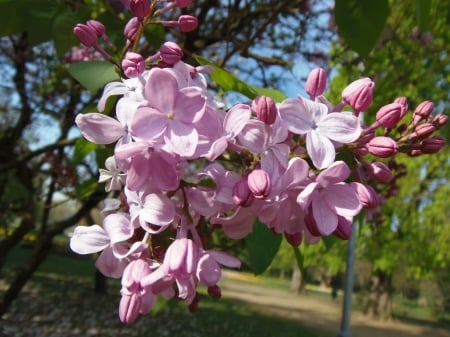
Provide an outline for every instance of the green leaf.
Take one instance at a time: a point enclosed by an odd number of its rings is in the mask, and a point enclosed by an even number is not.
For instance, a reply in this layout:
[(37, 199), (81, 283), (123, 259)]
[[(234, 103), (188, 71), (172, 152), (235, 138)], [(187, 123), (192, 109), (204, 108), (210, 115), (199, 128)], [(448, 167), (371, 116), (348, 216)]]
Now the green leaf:
[(367, 56), (375, 45), (384, 29), (389, 12), (389, 5), (388, 0), (335, 0), (335, 18), (339, 33), (353, 50), (357, 52), (362, 56)]
[(87, 198), (94, 193), (97, 189), (99, 185), (97, 179), (93, 178), (84, 181), (76, 186), (76, 191), (78, 198), (82, 200)]
[(78, 164), (90, 153), (95, 150), (98, 146), (99, 145), (90, 142), (80, 137), (75, 143), (74, 152), (73, 156), (72, 161), (74, 164)]
[(322, 241), (325, 246), (327, 252), (333, 247), (337, 240), (337, 238), (333, 235), (328, 236), (322, 237)]
[(75, 14), (67, 7), (62, 7), (56, 14), (53, 21), (51, 29), (52, 38), (53, 38), (58, 55), (62, 55), (68, 51), (72, 47), (78, 45), (78, 42), (72, 32), (74, 26), (80, 21)]
[(418, 25), (421, 31), (426, 31), (429, 25), (430, 20), (431, 0), (415, 0), (416, 10), (416, 14)]
[(199, 181), (196, 185), (204, 187), (214, 188), (218, 187), (217, 186), (214, 180), (210, 178), (206, 178)]
[(283, 236), (274, 234), (268, 227), (257, 220), (254, 225), (253, 232), (245, 238), (248, 254), (249, 252), (249, 261), (250, 267), (255, 274), (261, 274), (268, 268), (279, 249)]
[(240, 93), (249, 98), (253, 99), (259, 95), (252, 86), (239, 79), (231, 73), (223, 69), (216, 64), (200, 56), (195, 56), (195, 59), (202, 65), (207, 65), (213, 68), (215, 70), (210, 75), (211, 79), (216, 83), (226, 92), (231, 92), (229, 91)]
[(70, 74), (78, 81), (88, 90), (94, 93), (96, 92), (106, 84), (110, 82), (119, 80), (121, 78), (116, 71), (116, 66), (106, 61), (86, 61), (75, 63), (70, 65), (69, 70)]
[(287, 96), (282, 92), (276, 89), (259, 87), (255, 86), (251, 86), (254, 91), (259, 95), (257, 96), (266, 96), (271, 97), (274, 101), (279, 102), (281, 102), (287, 98)]

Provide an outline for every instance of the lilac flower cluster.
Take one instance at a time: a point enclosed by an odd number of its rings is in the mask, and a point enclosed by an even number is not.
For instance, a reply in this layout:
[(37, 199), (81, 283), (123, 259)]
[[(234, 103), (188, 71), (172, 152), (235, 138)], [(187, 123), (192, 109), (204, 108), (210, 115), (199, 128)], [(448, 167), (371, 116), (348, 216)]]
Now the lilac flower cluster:
[[(194, 311), (199, 300), (197, 286), (204, 285), (211, 297), (220, 297), (221, 266), (240, 268), (240, 261), (227, 253), (209, 248), (208, 239), (213, 231), (220, 230), (230, 239), (242, 239), (252, 232), (254, 223), (258, 220), (277, 234), (283, 234), (292, 245), (318, 242), (322, 236), (334, 235), (342, 239), (350, 238), (353, 218), (364, 208), (375, 209), (381, 201), (374, 188), (369, 185), (370, 179), (385, 183), (391, 180), (389, 167), (373, 158), (386, 158), (403, 151), (413, 155), (438, 151), (445, 144), (431, 133), (446, 123), (446, 115), (430, 116), (432, 103), (425, 103), (416, 109), (412, 124), (402, 129), (399, 139), (390, 138), (388, 131), (395, 128), (407, 112), (407, 101), (402, 98), (379, 109), (375, 124), (363, 126), (359, 114), (371, 107), (374, 82), (367, 78), (350, 83), (342, 92), (342, 101), (334, 105), (323, 96), (328, 76), (322, 68), (312, 71), (306, 83), (307, 98), (299, 96), (278, 103), (264, 95), (224, 110), (209, 93), (205, 74), (209, 68), (192, 66), (182, 61), (183, 53), (180, 47), (171, 42), (165, 42), (157, 52), (146, 59), (137, 52), (129, 50), (121, 61), (123, 80), (106, 84), (98, 106), (99, 113), (79, 114), (76, 123), (85, 139), (97, 144), (114, 144), (114, 153), (105, 163), (106, 169), (100, 169), (100, 182), (105, 183), (110, 196), (105, 202), (102, 225), (77, 226), (70, 241), (71, 250), (81, 254), (100, 253), (95, 266), (105, 275), (123, 279), (119, 312), (122, 322), (130, 323), (152, 309), (158, 296), (185, 300)], [(125, 28), (128, 48), (136, 43), (141, 26), (153, 15), (153, 2), (133, 0), (125, 4), (134, 15)], [(94, 47), (98, 52), (97, 37), (106, 35), (104, 29), (94, 30), (92, 21), (85, 25), (77, 25), (74, 32), (85, 45)], [(195, 18), (181, 15), (179, 20), (164, 22), (165, 26), (178, 25), (183, 32), (197, 25)], [(102, 113), (110, 96), (118, 96), (114, 118)], [(188, 5), (190, 1), (172, 1), (161, 12)], [(336, 159), (337, 153), (349, 152), (351, 159), (348, 163)]]

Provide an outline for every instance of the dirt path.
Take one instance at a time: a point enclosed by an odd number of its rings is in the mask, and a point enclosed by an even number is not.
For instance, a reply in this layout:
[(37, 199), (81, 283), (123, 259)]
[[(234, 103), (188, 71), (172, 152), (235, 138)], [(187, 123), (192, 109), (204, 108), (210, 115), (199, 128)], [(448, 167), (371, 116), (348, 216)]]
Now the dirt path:
[[(224, 297), (233, 298), (253, 304), (261, 311), (277, 316), (299, 321), (306, 326), (325, 331), (330, 333), (330, 336), (337, 336), (340, 329), (341, 309), (341, 301), (334, 301), (330, 298), (323, 297), (319, 302), (317, 296), (299, 295), (293, 295), (290, 291), (264, 287), (253, 283), (243, 282), (234, 278), (232, 274), (228, 274), (221, 282), (222, 292)], [(365, 316), (360, 312), (353, 312), (351, 320), (351, 337), (412, 337), (416, 336), (433, 337), (450, 337), (450, 331), (444, 329), (440, 329), (425, 325), (419, 325), (409, 324), (399, 321), (382, 321), (371, 319)]]

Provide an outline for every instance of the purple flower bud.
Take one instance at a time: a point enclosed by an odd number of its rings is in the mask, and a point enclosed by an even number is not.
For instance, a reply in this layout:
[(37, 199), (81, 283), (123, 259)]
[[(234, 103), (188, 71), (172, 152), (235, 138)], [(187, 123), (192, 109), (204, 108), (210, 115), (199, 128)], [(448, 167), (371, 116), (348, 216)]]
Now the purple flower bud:
[(261, 169), (256, 169), (251, 172), (248, 176), (248, 186), (251, 191), (255, 197), (255, 198), (259, 199), (263, 199), (268, 196), (271, 190), (271, 183), (270, 178), (267, 172)]
[(333, 233), (335, 236), (343, 240), (347, 240), (351, 237), (352, 231), (352, 227), (350, 223), (344, 218), (342, 217), (338, 217), (338, 222), (336, 230)]
[(97, 44), (97, 33), (95, 29), (87, 25), (83, 24), (78, 24), (74, 27), (73, 31), (75, 35), (80, 42), (87, 47), (91, 47)]
[(392, 103), (384, 106), (380, 108), (376, 115), (376, 120), (382, 127), (390, 129), (395, 127), (400, 120), (402, 116), (402, 114), (403, 106), (399, 103)]
[(413, 114), (413, 123), (416, 124), (421, 120), (423, 119), (427, 119), (430, 115), (434, 108), (434, 106), (433, 102), (429, 101), (424, 101), (418, 105)]
[(433, 138), (428, 138), (424, 139), (421, 143), (421, 147), (420, 149), (422, 153), (427, 154), (431, 154), (439, 152), (445, 144), (446, 143), (444, 138), (440, 137), (431, 137)]
[(125, 56), (121, 63), (122, 68), (125, 75), (130, 78), (134, 78), (137, 77), (143, 73), (145, 69), (145, 62), (143, 58), (140, 54), (132, 52), (128, 52)]
[(392, 180), (393, 176), (392, 172), (387, 165), (381, 162), (373, 162), (375, 163), (371, 163), (368, 167), (368, 175), (373, 179), (379, 182), (384, 184), (388, 183)]
[(210, 286), (207, 288), (208, 294), (211, 298), (216, 299), (220, 299), (222, 295), (221, 290), (221, 288), (217, 285), (212, 285), (214, 286)]
[(447, 124), (449, 119), (447, 115), (443, 114), (437, 114), (433, 119), (432, 123), (436, 128), (437, 129), (441, 128)]
[(129, 7), (134, 16), (141, 20), (148, 16), (150, 12), (150, 4), (148, 0), (131, 0), (129, 4)]
[(413, 134), (414, 137), (412, 138), (424, 139), (430, 136), (436, 129), (432, 123), (424, 123), (416, 126), (416, 127)]
[(182, 50), (176, 43), (168, 41), (161, 45), (160, 50), (159, 48), (160, 57), (163, 62), (168, 65), (173, 65), (180, 61), (181, 60), (183, 56), (183, 52)]
[(140, 25), (139, 21), (137, 17), (134, 17), (130, 19), (125, 26), (124, 31), (124, 35), (129, 41), (133, 41), (137, 38), (137, 34), (139, 30), (140, 26)]
[(256, 115), (258, 119), (266, 124), (270, 125), (274, 123), (276, 119), (277, 113), (277, 109), (275, 101), (271, 98), (267, 96), (259, 96), (252, 101), (252, 110), (255, 111)]
[(196, 17), (189, 15), (181, 15), (178, 20), (179, 28), (181, 32), (189, 32), (195, 30), (198, 26), (198, 20)]
[(367, 143), (367, 147), (369, 152), (375, 156), (382, 158), (386, 158), (390, 157), (394, 155), (398, 152), (398, 146), (396, 142), (392, 138), (383, 136), (375, 137)]
[(88, 26), (92, 28), (96, 31), (97, 37), (101, 37), (105, 34), (106, 30), (104, 25), (100, 22), (96, 20), (88, 20), (86, 23)]
[(322, 236), (322, 235), (319, 230), (316, 222), (313, 215), (312, 210), (308, 211), (304, 218), (305, 222), (306, 229), (310, 232), (311, 235), (318, 237)]
[(234, 185), (232, 193), (233, 193), (233, 200), (235, 204), (243, 207), (246, 207), (250, 206), (253, 202), (255, 198), (253, 194), (248, 185), (248, 181), (246, 177), (244, 177)]
[(358, 113), (362, 111), (366, 111), (372, 102), (373, 98), (373, 89), (375, 84), (371, 79), (367, 78), (362, 78), (351, 83), (343, 90), (342, 94), (342, 98), (343, 102), (349, 105)]
[(402, 108), (401, 115), (400, 119), (404, 117), (406, 114), (408, 110), (408, 102), (406, 97), (402, 96), (403, 97), (399, 97), (394, 100), (394, 103), (398, 103), (402, 105)]
[(380, 200), (378, 195), (371, 185), (365, 185), (358, 182), (352, 182), (351, 185), (355, 190), (362, 206), (367, 209), (372, 209), (378, 207), (380, 203)]
[(326, 87), (327, 81), (327, 76), (325, 70), (321, 68), (316, 68), (312, 70), (308, 76), (306, 83), (306, 91), (312, 100), (317, 96), (322, 95)]
[(294, 247), (298, 247), (301, 243), (303, 238), (302, 232), (299, 232), (291, 234), (287, 233), (284, 233), (284, 235), (287, 241), (290, 245)]

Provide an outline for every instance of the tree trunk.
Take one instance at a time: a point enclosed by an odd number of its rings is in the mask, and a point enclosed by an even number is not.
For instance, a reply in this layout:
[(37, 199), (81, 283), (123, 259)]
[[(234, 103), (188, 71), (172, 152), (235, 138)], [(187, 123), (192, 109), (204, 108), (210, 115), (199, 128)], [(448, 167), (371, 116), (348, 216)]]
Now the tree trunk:
[(378, 270), (372, 276), (370, 291), (365, 303), (363, 310), (364, 313), (373, 317), (385, 320), (392, 319), (392, 275), (389, 274), (382, 271)]
[(305, 275), (302, 275), (302, 273), (297, 263), (294, 263), (294, 266), (291, 281), (290, 287), (291, 291), (293, 291), (297, 294), (303, 293), (305, 288)]

